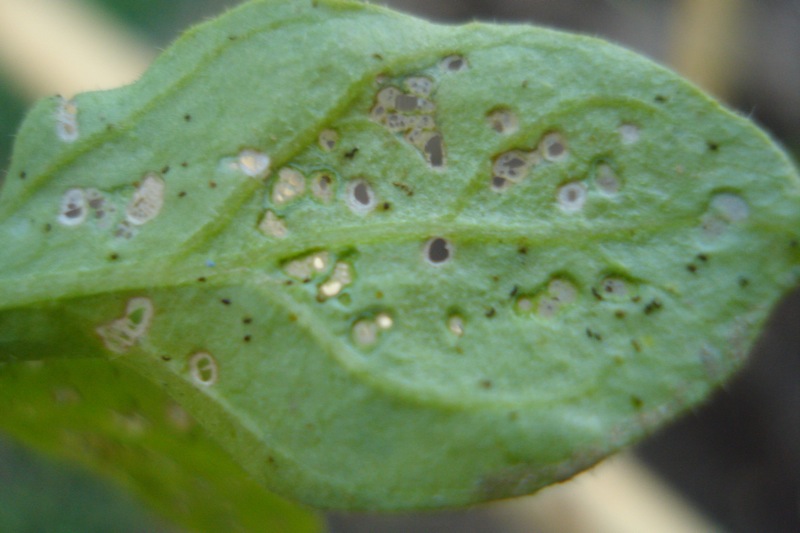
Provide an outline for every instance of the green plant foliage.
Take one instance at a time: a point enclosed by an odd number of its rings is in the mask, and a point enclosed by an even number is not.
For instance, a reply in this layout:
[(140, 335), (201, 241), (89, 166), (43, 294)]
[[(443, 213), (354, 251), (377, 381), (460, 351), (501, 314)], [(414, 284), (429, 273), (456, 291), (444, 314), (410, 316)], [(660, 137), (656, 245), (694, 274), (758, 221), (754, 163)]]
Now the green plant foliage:
[[(8, 180), (0, 200), (0, 355), (5, 361), (3, 428), (64, 456), (90, 455), (101, 469), (115, 472), (145, 495), (160, 482), (171, 495), (190, 491), (192, 472), (209, 470), (204, 451), (180, 457), (188, 439), (209, 451), (206, 434), (267, 488), (322, 507), (388, 509), (454, 506), (530, 492), (573, 475), (699, 402), (741, 365), (774, 303), (798, 281), (800, 182), (788, 159), (763, 133), (664, 68), (598, 40), (524, 26), (437, 26), (361, 3), (342, 1), (253, 1), (189, 32), (135, 86), (43, 102), (33, 109), (20, 132)], [(158, 415), (174, 402), (208, 432), (182, 436)], [(133, 475), (144, 461), (134, 439), (143, 439), (176, 465)], [(220, 498), (226, 487), (209, 483), (208, 492)]]

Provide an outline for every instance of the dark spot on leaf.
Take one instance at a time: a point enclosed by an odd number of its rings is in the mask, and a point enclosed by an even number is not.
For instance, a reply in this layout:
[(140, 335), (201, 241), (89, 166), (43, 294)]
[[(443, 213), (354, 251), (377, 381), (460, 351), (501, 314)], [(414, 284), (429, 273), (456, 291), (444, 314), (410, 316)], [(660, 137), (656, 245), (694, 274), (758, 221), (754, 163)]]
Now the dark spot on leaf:
[(615, 317), (619, 319), (623, 319), (627, 316), (626, 315), (625, 311), (621, 310), (617, 310), (616, 312), (615, 310)]
[(391, 203), (387, 202), (385, 202), (382, 207), (383, 210), (386, 211), (390, 210), (391, 208)]
[(645, 306), (644, 311), (645, 315), (649, 315), (653, 313), (662, 309), (663, 305), (658, 299), (654, 299)]
[(520, 288), (516, 285), (515, 284), (510, 293), (510, 297), (514, 298), (517, 294), (519, 289)]
[(372, 57), (377, 60), (381, 61), (384, 59), (382, 55), (378, 53), (374, 53), (373, 55), (372, 53)]
[(381, 291), (377, 291), (375, 294), (376, 299), (381, 299), (385, 296), (384, 295)]
[(172, 360), (172, 358), (170, 356), (164, 355), (160, 357), (164, 362), (168, 362)]
[(496, 190), (501, 190), (506, 187), (508, 180), (505, 178), (498, 176), (494, 176), (492, 179), (492, 187)]
[(596, 287), (592, 287), (591, 290), (592, 294), (596, 300), (601, 301), (605, 300)]
[(746, 288), (749, 286), (750, 282), (748, 278), (744, 277), (740, 277), (738, 281), (739, 286), (742, 288)]
[(491, 381), (492, 380), (484, 379), (480, 381), (480, 386), (485, 389), (491, 389), (493, 385)]
[(185, 114), (184, 117), (183, 117), (186, 122), (190, 122), (192, 120), (192, 116), (189, 114)]
[(527, 79), (522, 81), (521, 86), (523, 88), (527, 88), (529, 84), (529, 82)]
[(698, 268), (697, 266), (693, 264), (690, 264), (686, 267), (689, 272), (694, 274), (695, 273), (697, 272)]
[(188, 167), (188, 162), (185, 162), (185, 161), (181, 163), (181, 167), (186, 168)]
[(119, 259), (119, 255), (117, 253), (114, 253), (110, 254), (109, 258), (111, 261), (115, 261)]
[(27, 175), (28, 174), (24, 171), (21, 171), (19, 174), (19, 178), (23, 180), (26, 179)]
[(641, 353), (642, 349), (641, 345), (638, 340), (635, 340), (635, 339), (631, 341), (631, 343), (634, 349), (637, 353)]
[(631, 404), (634, 408), (638, 410), (642, 408), (643, 406), (643, 401), (640, 397), (636, 396), (631, 396), (630, 401), (631, 399)]
[(282, 283), (286, 286), (291, 286), (295, 283), (291, 280), (286, 280)]
[(178, 197), (182, 198), (186, 196), (187, 195), (186, 191), (181, 191), (180, 193), (179, 191)]
[(370, 205), (371, 201), (371, 197), (368, 185), (364, 182), (360, 182), (355, 185), (353, 192), (353, 196), (357, 202), (363, 205)]
[(239, 38), (235, 35), (231, 35), (227, 38), (231, 41), (235, 41)]
[(162, 174), (166, 174), (169, 173), (170, 169), (170, 167), (171, 166), (167, 165), (163, 167), (161, 171)]
[(246, 343), (251, 341), (252, 340), (252, 336), (250, 335), (246, 335), (243, 339)]
[(719, 145), (715, 142), (710, 141), (706, 143), (709, 150), (710, 151), (715, 152), (719, 150)]
[(224, 298), (220, 300), (222, 304), (227, 305), (231, 305), (231, 300), (227, 298)]
[(288, 318), (290, 322), (296, 322), (298, 319), (298, 317), (294, 314), (290, 314)]
[(206, 278), (204, 277), (201, 277), (197, 278), (197, 281), (201, 283), (202, 283), (206, 282)]
[(518, 253), (522, 255), (526, 255), (528, 252), (528, 248), (524, 246), (520, 246), (522, 247), (518, 248)]
[(697, 259), (703, 262), (707, 262), (709, 258), (706, 254), (698, 254), (697, 257)]
[(51, 231), (52, 229), (52, 225), (48, 223), (48, 224), (45, 225), (44, 230), (47, 233)]
[(251, 324), (253, 321), (254, 320), (250, 317), (246, 317), (241, 321), (245, 324)]
[(491, 307), (485, 312), (485, 316), (488, 318), (493, 318), (495, 315), (496, 317), (496, 310), (494, 307)]
[(603, 337), (597, 332), (596, 332), (589, 328), (587, 328), (586, 331), (586, 336), (590, 338), (598, 341), (602, 341)]
[(217, 183), (214, 181), (210, 181), (209, 183), (209, 187), (213, 189), (217, 187)]
[(349, 151), (344, 154), (344, 157), (351, 160), (355, 157), (359, 150), (359, 148), (355, 147)]
[(667, 102), (668, 100), (668, 98), (666, 96), (662, 95), (656, 95), (654, 99), (655, 101), (656, 102), (662, 104)]

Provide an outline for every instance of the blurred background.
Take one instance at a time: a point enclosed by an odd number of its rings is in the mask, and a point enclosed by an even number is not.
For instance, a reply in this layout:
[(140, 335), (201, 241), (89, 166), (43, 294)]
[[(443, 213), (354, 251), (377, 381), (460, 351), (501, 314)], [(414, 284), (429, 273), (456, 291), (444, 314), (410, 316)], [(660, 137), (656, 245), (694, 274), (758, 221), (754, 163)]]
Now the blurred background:
[[(676, 69), (769, 131), (796, 156), (800, 156), (800, 0), (391, 0), (384, 3), (390, 7), (436, 21), (454, 23), (476, 20), (537, 24), (599, 36), (625, 46)], [(657, 434), (635, 449), (634, 454), (723, 531), (735, 532), (799, 533), (800, 529), (800, 293), (795, 293), (778, 307), (746, 370), (708, 403)], [(126, 495), (70, 467), (37, 456), (0, 436), (0, 531), (16, 532), (171, 531)], [(111, 32), (124, 41), (133, 63), (144, 65), (187, 27), (240, 2), (233, 0), (28, 0), (29, 4), (40, 3), (47, 9), (70, 9), (79, 4), (98, 14), (97, 29), (118, 23), (127, 33)], [(462, 512), (382, 516), (334, 514), (328, 520), (331, 531), (345, 533), (378, 532), (526, 532), (559, 533), (543, 519), (537, 524), (534, 498), (509, 504), (490, 505)], [(32, 100), (50, 93), (47, 81), (20, 70), (26, 51), (10, 44), (13, 30), (31, 32), (14, 18), (13, 0), (0, 0), (0, 169), (6, 169), (15, 131)], [(564, 525), (560, 532), (589, 531)], [(616, 505), (626, 513), (625, 500)], [(85, 88), (97, 88), (87, 79)]]

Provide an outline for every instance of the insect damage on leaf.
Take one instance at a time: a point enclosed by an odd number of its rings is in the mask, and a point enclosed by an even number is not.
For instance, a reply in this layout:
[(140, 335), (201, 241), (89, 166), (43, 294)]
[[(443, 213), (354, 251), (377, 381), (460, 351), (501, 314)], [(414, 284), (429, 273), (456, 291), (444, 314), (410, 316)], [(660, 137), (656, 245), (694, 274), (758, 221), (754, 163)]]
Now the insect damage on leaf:
[[(20, 132), (10, 172), (27, 178), (7, 181), (0, 200), (0, 292), (0, 355), (6, 361), (77, 355), (111, 359), (162, 387), (257, 480), (279, 493), (322, 507), (384, 509), (447, 507), (531, 492), (572, 475), (637, 439), (704, 398), (741, 365), (769, 311), (800, 274), (800, 184), (795, 168), (765, 134), (660, 66), (599, 40), (525, 26), (441, 27), (353, 1), (269, 0), (245, 4), (183, 37), (139, 83), (118, 90), (43, 101), (34, 109)], [(39, 441), (53, 442), (60, 428), (42, 427)], [(0, 419), (9, 433), (19, 429), (12, 418)]]

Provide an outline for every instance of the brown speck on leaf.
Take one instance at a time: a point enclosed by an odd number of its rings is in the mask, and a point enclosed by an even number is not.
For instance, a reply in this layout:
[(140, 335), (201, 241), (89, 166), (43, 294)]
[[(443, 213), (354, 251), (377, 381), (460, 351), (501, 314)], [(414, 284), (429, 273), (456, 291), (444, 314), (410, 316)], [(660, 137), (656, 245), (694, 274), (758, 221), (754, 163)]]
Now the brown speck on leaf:
[(686, 268), (691, 273), (696, 273), (698, 269), (696, 265), (692, 264), (688, 264)]
[(604, 300), (603, 296), (600, 293), (596, 287), (592, 287), (591, 290), (592, 294), (596, 300), (600, 301)]
[(493, 385), (491, 380), (487, 379), (484, 379), (480, 381), (480, 386), (485, 389), (491, 389)]
[(631, 341), (631, 343), (634, 349), (637, 353), (641, 353), (642, 349), (641, 345), (638, 340), (635, 340), (635, 339)]
[(354, 159), (359, 150), (359, 148), (355, 147), (349, 151), (344, 154), (344, 157), (350, 160)]
[(232, 301), (231, 300), (227, 298), (224, 298), (220, 300), (222, 304), (227, 305), (231, 305)]
[(214, 181), (210, 181), (209, 183), (209, 187), (213, 189), (217, 187), (217, 183)]
[(28, 174), (24, 171), (21, 171), (19, 174), (19, 178), (23, 180), (26, 179), (27, 175)]
[(392, 185), (397, 188), (404, 192), (407, 196), (411, 197), (415, 194), (412, 188), (406, 184), (401, 182), (393, 182)]
[(669, 100), (668, 99), (666, 96), (662, 95), (656, 95), (654, 99), (657, 103), (665, 103)]
[(295, 322), (299, 319), (298, 318), (295, 314), (290, 314), (289, 317), (288, 316), (290, 322)]
[(192, 120), (192, 116), (189, 114), (185, 114), (184, 117), (183, 117), (186, 122), (190, 122)]
[(528, 252), (528, 248), (524, 246), (522, 246), (518, 248), (518, 253), (521, 255), (526, 255)]
[(206, 282), (206, 278), (204, 277), (200, 277), (196, 280), (201, 283), (202, 283)]
[(186, 191), (180, 191), (178, 195), (178, 197), (182, 198), (186, 196), (187, 195)]
[(621, 310), (617, 310), (616, 312), (615, 310), (615, 317), (619, 319), (623, 319), (627, 316), (626, 315), (625, 311)]
[(740, 277), (738, 281), (740, 288), (746, 288), (749, 286), (750, 282), (748, 278), (744, 277)]
[(707, 262), (709, 258), (706, 254), (698, 254), (697, 257), (698, 260), (703, 262)]
[(516, 286), (515, 284), (510, 293), (510, 297), (512, 298), (516, 296), (518, 292), (519, 288), (517, 285)]
[(243, 338), (244, 342), (250, 342), (252, 340), (252, 336), (251, 335), (247, 335)]
[(109, 258), (111, 261), (115, 261), (119, 259), (119, 255), (116, 253), (112, 253), (109, 257)]
[(485, 316), (488, 318), (493, 318), (495, 315), (496, 317), (496, 310), (493, 306), (486, 311)]
[(254, 320), (250, 317), (246, 317), (242, 320), (244, 324), (251, 324), (253, 321)]
[(162, 361), (167, 362), (171, 361), (173, 359), (170, 356), (164, 355), (162, 356), (161, 357)]

